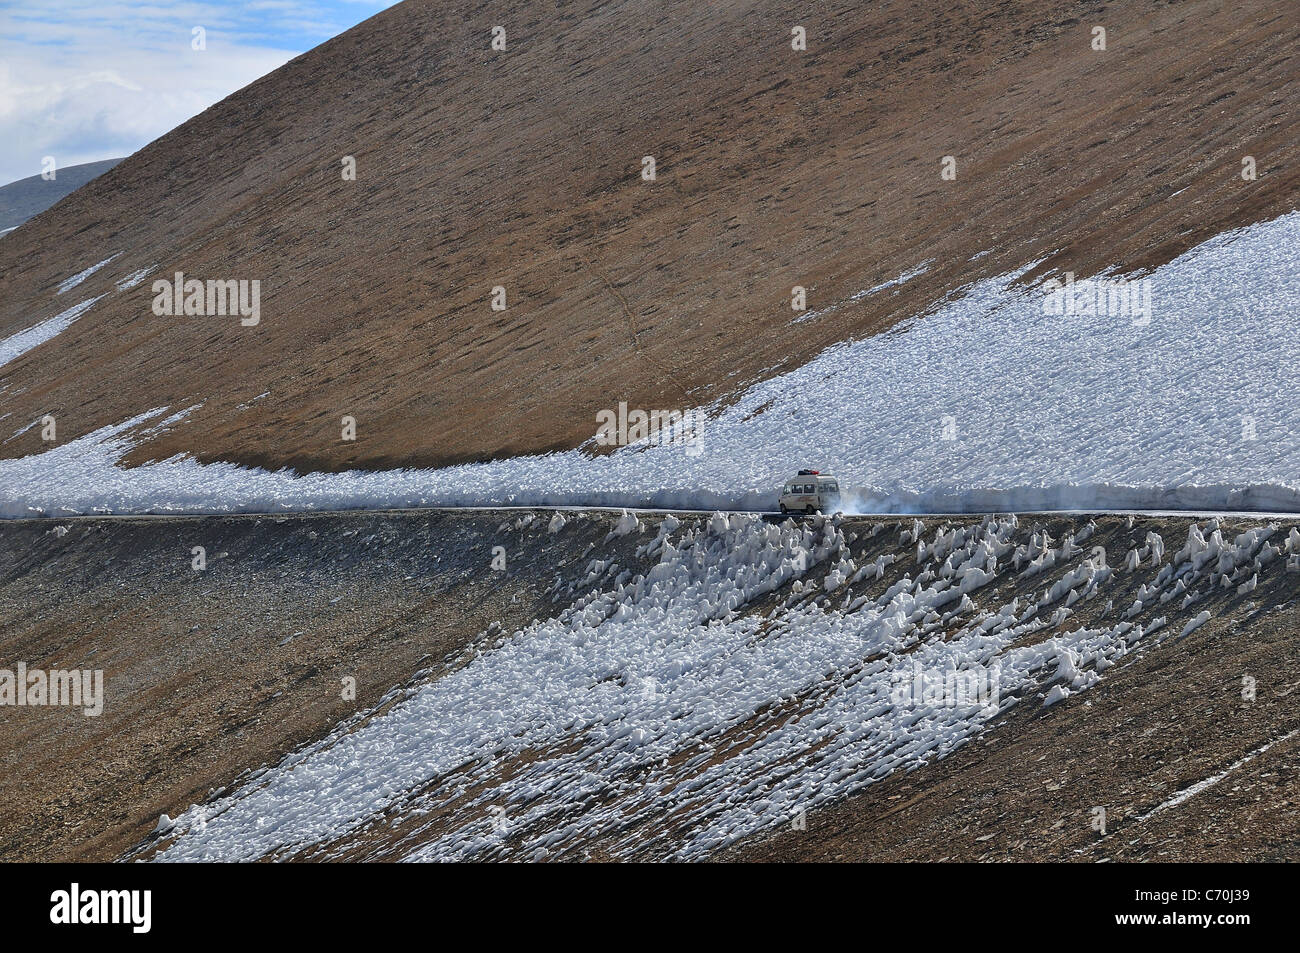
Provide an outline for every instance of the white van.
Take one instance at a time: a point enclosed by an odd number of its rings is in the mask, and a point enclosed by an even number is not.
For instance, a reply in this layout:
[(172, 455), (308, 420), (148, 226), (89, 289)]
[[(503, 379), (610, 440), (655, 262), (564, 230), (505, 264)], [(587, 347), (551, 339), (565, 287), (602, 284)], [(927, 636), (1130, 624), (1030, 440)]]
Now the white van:
[(780, 494), (779, 505), (781, 513), (798, 512), (814, 513), (818, 511), (833, 512), (838, 508), (840, 497), (838, 482), (835, 477), (812, 470), (800, 470), (796, 476), (785, 483)]

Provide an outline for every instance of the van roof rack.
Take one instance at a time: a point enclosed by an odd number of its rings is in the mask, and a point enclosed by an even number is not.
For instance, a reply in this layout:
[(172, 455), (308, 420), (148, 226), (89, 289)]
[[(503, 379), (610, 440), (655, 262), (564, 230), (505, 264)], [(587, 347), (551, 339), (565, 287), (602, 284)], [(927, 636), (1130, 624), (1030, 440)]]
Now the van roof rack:
[(801, 476), (808, 475), (820, 475), (820, 470), (804, 469), (799, 470), (797, 475)]

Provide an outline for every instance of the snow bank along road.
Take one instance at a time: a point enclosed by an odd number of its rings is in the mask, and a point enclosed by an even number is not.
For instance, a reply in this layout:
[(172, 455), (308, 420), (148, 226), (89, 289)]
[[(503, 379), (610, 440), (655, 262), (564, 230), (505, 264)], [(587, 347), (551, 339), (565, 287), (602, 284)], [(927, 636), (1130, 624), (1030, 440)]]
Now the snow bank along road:
[[(140, 408), (138, 416), (24, 458), (0, 460), (0, 515), (268, 512), (433, 506), (580, 505), (765, 511), (771, 509), (778, 486), (800, 465), (835, 471), (860, 512), (1017, 512), (1055, 510), (1243, 510), (1300, 512), (1300, 339), (1292, 326), (1300, 301), (1295, 249), (1300, 247), (1300, 213), (1216, 236), (1148, 276), (1150, 314), (1044, 314), (1045, 290), (1016, 285), (1017, 273), (975, 285), (900, 330), (833, 346), (804, 367), (744, 388), (731, 404), (711, 406), (697, 446), (634, 446), (593, 458), (581, 450), (434, 470), (292, 474), (174, 458), (128, 469), (116, 465), (136, 441), (182, 420), (189, 409)], [(72, 322), (94, 320), (94, 302), (82, 303), (0, 345), (0, 356), (36, 345)], [(35, 426), (33, 421), (5, 421), (14, 440)]]
[[(1123, 672), (1144, 672), (1156, 708), (1196, 702), (1183, 730), (1201, 733), (1160, 757), (1113, 768), (1139, 774), (1111, 823), (1144, 816), (1185, 787), (1212, 778), (1297, 725), (1284, 696), (1295, 673), (1295, 639), (1273, 640), (1270, 626), (1295, 624), (1300, 561), (1298, 522), (1100, 517), (780, 520), (741, 514), (690, 517), (528, 512), (347, 514), (171, 520), (16, 521), (0, 526), (0, 599), (5, 657), (104, 668), (108, 690), (102, 719), (48, 709), (5, 720), (0, 742), (24, 767), (0, 784), (0, 812), (10, 856), (140, 856), (155, 859), (617, 857), (700, 859), (765, 844), (803, 818), (815, 833), (817, 817), (910, 771), (937, 771), (975, 740), (1018, 738), (1107, 716), (1106, 685)], [(1072, 825), (1037, 854), (1067, 857), (1090, 846), (1085, 792), (1057, 793)], [(1107, 747), (1149, 742), (1151, 723), (1132, 716)], [(1153, 673), (1180, 655), (1201, 680), (1163, 681)], [(1268, 774), (1294, 747), (1282, 742), (1249, 764)], [(1198, 794), (1154, 816), (1171, 824), (1209, 795)], [(210, 569), (192, 570), (191, 547), (207, 543)], [(965, 790), (999, 791), (998, 777), (970, 777)], [(357, 701), (339, 698), (345, 676), (357, 679)], [(1219, 672), (1220, 660), (1243, 652), (1260, 654)], [(1242, 675), (1255, 679), (1257, 700), (1243, 702)], [(1003, 835), (1017, 826), (1016, 808), (994, 826)], [(973, 841), (953, 853), (976, 857), (988, 846)]]

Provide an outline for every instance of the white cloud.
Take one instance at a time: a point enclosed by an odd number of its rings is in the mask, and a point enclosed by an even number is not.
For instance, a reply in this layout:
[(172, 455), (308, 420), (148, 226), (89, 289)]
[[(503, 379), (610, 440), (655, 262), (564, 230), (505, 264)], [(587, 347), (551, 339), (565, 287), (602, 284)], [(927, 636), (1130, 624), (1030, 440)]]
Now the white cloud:
[(295, 56), (296, 52), (247, 48), (229, 50), (220, 56), (197, 52), (142, 60), (127, 51), (108, 51), (74, 69), (35, 60), (10, 60), (0, 75), (0, 140), (13, 144), (0, 158), (0, 183), (40, 173), (42, 157), (53, 156), (60, 167), (129, 154)]
[[(6, 11), (4, 35), (0, 37), (0, 143), (0, 184), (40, 173), (43, 157), (53, 155), (59, 167), (128, 155), (249, 83), (388, 4), (382, 0), (249, 0), (223, 3), (183, 2), (165, 4), (116, 0), (46, 0), (42, 4)], [(206, 29), (206, 50), (193, 50), (190, 43), (195, 25)]]

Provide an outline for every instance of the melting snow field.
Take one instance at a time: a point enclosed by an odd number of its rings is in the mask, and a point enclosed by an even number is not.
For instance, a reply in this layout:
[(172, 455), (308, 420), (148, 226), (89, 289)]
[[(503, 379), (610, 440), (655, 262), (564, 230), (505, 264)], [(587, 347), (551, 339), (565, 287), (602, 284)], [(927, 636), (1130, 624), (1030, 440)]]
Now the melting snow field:
[(10, 517), (88, 513), (215, 512), (441, 505), (566, 505), (771, 510), (779, 484), (802, 465), (834, 472), (851, 492), (851, 508), (863, 512), (1028, 511), (1050, 509), (1164, 509), (1300, 510), (1300, 341), (1293, 322), (1300, 311), (1300, 212), (1218, 236), (1149, 275), (1154, 309), (1147, 325), (1126, 316), (1045, 314), (1045, 291), (1014, 286), (1014, 275), (982, 282), (893, 332), (835, 346), (796, 371), (758, 383), (707, 421), (699, 454), (680, 447), (631, 447), (594, 460), (578, 451), (436, 470), (297, 476), (175, 459), (129, 470), (116, 467), (143, 416), (25, 459), (0, 461), (0, 514)]

